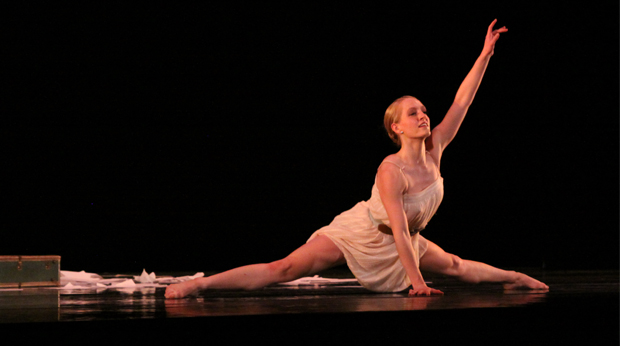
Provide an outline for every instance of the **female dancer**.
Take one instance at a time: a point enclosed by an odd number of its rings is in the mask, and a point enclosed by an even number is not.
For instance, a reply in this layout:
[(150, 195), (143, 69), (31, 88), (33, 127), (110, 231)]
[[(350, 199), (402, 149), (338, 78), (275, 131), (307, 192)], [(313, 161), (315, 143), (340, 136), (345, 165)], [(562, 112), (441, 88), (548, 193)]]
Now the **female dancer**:
[(311, 275), (337, 265), (346, 263), (361, 284), (370, 290), (382, 292), (402, 291), (411, 286), (409, 296), (443, 295), (440, 290), (427, 287), (419, 270), (450, 275), (468, 283), (489, 282), (502, 283), (506, 289), (522, 288), (535, 289), (548, 289), (547, 285), (522, 273), (501, 270), (482, 263), (462, 259), (445, 251), (419, 234), (436, 211), (443, 197), (443, 181), (439, 170), (442, 153), (455, 136), (477, 91), (500, 34), (509, 31), (504, 27), (493, 31), (495, 19), (488, 28), (483, 50), (458, 90), (454, 102), (441, 123), (431, 132), (425, 106), (416, 98), (407, 95), (394, 101), (386, 110), (384, 124), (391, 139), (400, 146), (400, 151), (385, 158), (379, 167), (371, 198), (336, 217), (331, 224), (316, 231), (306, 243), (285, 258), (271, 263), (248, 265), (211, 276), (168, 286), (165, 294), (166, 298), (179, 298), (207, 289), (258, 289), (274, 283), (284, 282)]

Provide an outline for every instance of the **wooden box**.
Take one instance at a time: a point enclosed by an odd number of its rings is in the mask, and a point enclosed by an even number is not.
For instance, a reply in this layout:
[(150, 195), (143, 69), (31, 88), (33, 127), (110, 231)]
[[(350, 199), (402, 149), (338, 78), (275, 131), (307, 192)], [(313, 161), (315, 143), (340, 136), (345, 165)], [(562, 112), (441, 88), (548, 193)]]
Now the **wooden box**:
[(0, 256), (0, 288), (13, 288), (49, 286), (60, 286), (60, 262), (61, 256), (51, 256)]

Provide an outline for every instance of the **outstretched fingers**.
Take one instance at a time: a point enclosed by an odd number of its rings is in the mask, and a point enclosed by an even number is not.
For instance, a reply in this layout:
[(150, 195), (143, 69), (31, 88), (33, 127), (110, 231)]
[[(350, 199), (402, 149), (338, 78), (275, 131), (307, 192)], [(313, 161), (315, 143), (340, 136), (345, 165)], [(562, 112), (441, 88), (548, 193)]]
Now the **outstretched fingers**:
[(508, 29), (504, 27), (501, 28), (496, 30), (495, 30), (491, 33), (493, 42), (495, 42), (499, 39), (500, 33), (504, 33), (508, 31)]
[(487, 40), (491, 40), (494, 44), (498, 39), (500, 34), (508, 31), (508, 29), (504, 26), (498, 29), (493, 30), (493, 27), (497, 20), (494, 20), (492, 24), (489, 26), (487, 34)]
[(490, 24), (488, 28), (487, 33), (492, 33), (494, 25), (496, 24), (497, 20), (498, 19), (494, 19), (491, 24)]
[(496, 23), (497, 23), (497, 19), (494, 19), (492, 23), (489, 26), (487, 32), (487, 34), (491, 35), (497, 33), (503, 33), (508, 31), (508, 29), (504, 26), (501, 28), (495, 30), (493, 29)]
[(441, 291), (433, 288), (427, 287), (422, 287), (424, 288), (414, 289), (410, 289), (408, 295), (409, 297), (418, 296), (426, 296), (439, 295), (443, 295), (445, 294)]
[(493, 55), (494, 51), (495, 44), (499, 38), (500, 34), (508, 31), (508, 29), (504, 26), (498, 29), (494, 30), (494, 26), (497, 22), (497, 19), (494, 19), (487, 29), (487, 33), (485, 41), (485, 46), (483, 50), (483, 54)]

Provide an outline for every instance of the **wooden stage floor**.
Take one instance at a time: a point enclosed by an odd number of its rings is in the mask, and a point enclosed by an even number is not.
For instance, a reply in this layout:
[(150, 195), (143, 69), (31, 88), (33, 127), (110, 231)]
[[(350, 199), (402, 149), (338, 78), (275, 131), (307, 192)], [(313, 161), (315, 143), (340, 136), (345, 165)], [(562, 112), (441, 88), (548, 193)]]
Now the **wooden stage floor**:
[[(39, 339), (83, 343), (98, 339), (114, 342), (182, 342), (199, 340), (219, 344), (240, 341), (303, 344), (395, 343), (406, 342), (410, 343), (429, 342), (437, 345), (468, 342), (503, 345), (523, 343), (553, 345), (581, 342), (598, 345), (619, 345), (619, 271), (547, 271), (519, 269), (551, 286), (548, 292), (524, 291), (505, 291), (497, 284), (468, 285), (442, 276), (424, 276), (433, 283), (429, 286), (445, 291), (445, 296), (410, 298), (403, 294), (392, 293), (384, 294), (372, 293), (355, 284), (320, 286), (273, 286), (257, 291), (206, 291), (196, 297), (174, 300), (164, 299), (164, 288), (81, 290), (26, 289), (0, 291), (0, 332), (6, 336), (12, 334), (24, 341)], [(325, 277), (349, 277), (348, 271), (337, 270), (321, 274)]]

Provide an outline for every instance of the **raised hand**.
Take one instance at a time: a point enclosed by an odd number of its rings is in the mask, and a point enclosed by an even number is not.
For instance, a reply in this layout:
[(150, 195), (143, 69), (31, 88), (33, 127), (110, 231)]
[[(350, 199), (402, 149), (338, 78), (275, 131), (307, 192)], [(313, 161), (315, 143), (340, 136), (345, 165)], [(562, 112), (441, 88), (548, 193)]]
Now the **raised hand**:
[(489, 57), (494, 54), (494, 50), (495, 44), (499, 38), (500, 33), (504, 33), (508, 31), (508, 30), (505, 26), (499, 29), (493, 30), (493, 28), (497, 21), (497, 19), (495, 19), (488, 28), (484, 46), (482, 53), (482, 55), (489, 56)]

